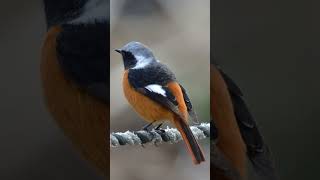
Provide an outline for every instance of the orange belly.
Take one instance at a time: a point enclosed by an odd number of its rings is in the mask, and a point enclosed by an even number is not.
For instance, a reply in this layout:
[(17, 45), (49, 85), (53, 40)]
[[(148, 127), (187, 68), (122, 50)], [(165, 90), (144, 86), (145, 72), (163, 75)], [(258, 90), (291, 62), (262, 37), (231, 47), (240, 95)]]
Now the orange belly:
[(160, 105), (156, 102), (147, 97), (133, 89), (129, 83), (128, 80), (128, 71), (125, 71), (123, 78), (123, 90), (126, 98), (136, 112), (144, 119), (149, 122), (152, 122), (166, 120), (172, 120), (174, 114), (163, 106)]

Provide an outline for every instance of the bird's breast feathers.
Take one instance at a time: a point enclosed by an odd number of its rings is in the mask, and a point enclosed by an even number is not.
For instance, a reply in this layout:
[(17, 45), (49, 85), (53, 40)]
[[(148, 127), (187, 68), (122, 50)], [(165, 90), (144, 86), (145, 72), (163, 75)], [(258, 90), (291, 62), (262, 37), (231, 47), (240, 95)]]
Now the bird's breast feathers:
[[(139, 92), (130, 85), (128, 78), (128, 71), (125, 71), (123, 78), (123, 90), (126, 98), (133, 108), (139, 114), (146, 120), (152, 122), (157, 120), (172, 119), (172, 113), (165, 108), (165, 107), (160, 105), (160, 104)], [(151, 90), (156, 91), (161, 94), (163, 93), (162, 89), (158, 87), (154, 86), (147, 87)]]

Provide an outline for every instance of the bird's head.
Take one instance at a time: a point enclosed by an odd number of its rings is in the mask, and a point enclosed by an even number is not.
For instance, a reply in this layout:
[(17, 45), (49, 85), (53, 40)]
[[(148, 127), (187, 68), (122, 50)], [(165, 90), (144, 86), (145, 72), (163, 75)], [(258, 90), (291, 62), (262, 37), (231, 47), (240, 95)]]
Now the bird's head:
[(116, 49), (115, 51), (121, 54), (123, 59), (124, 67), (126, 69), (138, 69), (143, 68), (148, 65), (155, 61), (156, 61), (152, 51), (146, 46), (139, 42), (131, 42), (119, 49)]

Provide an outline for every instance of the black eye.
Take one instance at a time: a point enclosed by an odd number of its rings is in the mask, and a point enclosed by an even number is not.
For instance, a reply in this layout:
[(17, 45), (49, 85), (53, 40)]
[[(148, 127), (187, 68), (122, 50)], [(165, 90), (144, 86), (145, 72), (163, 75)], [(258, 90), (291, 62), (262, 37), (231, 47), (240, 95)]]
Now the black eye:
[(136, 60), (134, 56), (131, 52), (126, 51), (122, 51), (122, 53), (125, 69), (126, 69), (134, 67), (136, 64)]
[(131, 60), (135, 59), (132, 53), (127, 51), (122, 51), (123, 55), (123, 57), (127, 59), (127, 60)]

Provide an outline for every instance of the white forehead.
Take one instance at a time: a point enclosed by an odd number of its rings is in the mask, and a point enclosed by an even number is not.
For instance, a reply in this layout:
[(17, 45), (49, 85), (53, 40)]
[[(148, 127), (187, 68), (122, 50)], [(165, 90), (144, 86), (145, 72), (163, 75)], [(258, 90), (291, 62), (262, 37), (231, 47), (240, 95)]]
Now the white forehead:
[(83, 9), (82, 13), (79, 17), (75, 19), (70, 22), (72, 24), (87, 24), (94, 23), (97, 21), (102, 21), (100, 22), (107, 21), (109, 18), (109, 0), (88, 0)]

